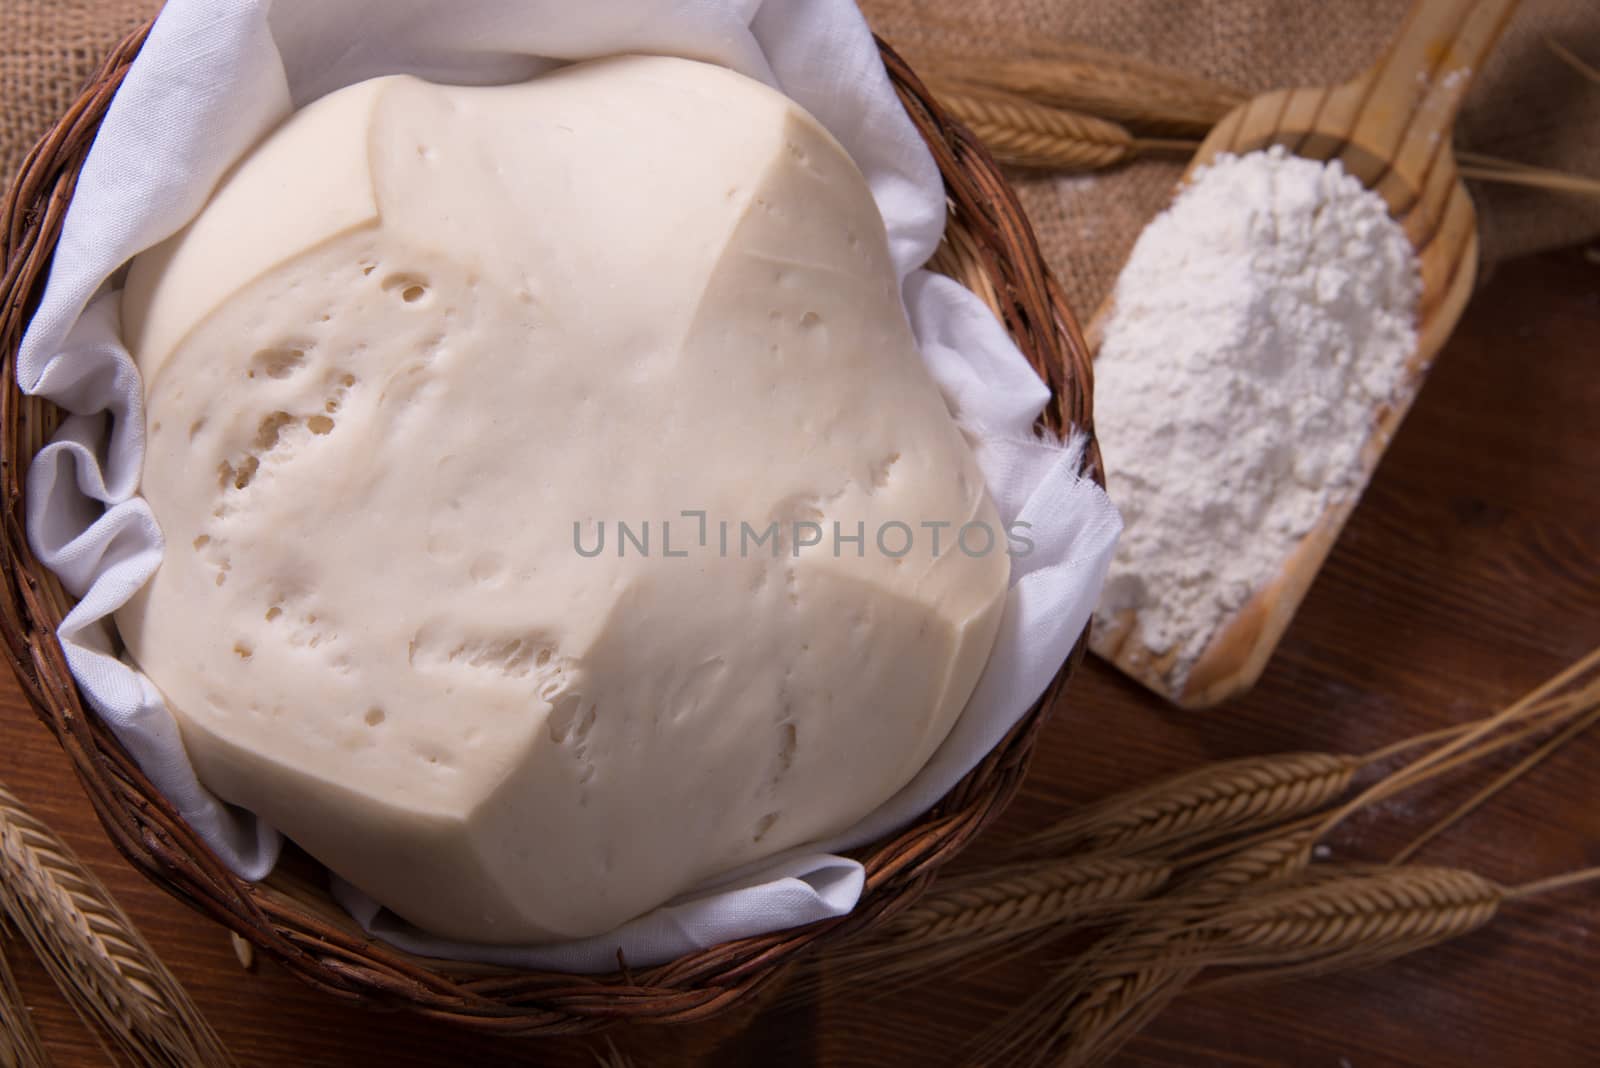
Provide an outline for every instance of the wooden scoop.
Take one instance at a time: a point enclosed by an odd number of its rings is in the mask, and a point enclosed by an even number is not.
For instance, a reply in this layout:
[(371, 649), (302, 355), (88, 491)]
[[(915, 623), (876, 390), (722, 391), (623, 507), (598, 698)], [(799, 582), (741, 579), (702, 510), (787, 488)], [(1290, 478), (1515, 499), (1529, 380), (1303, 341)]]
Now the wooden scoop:
[[(1382, 195), (1418, 253), (1423, 284), (1418, 311), (1418, 347), (1406, 366), (1405, 382), (1395, 403), (1375, 412), (1372, 431), (1363, 449), (1360, 485), (1365, 485), (1401, 421), (1431, 361), (1455, 327), (1472, 291), (1476, 276), (1478, 240), (1474, 208), (1459, 178), (1450, 133), (1460, 103), (1519, 0), (1417, 0), (1380, 62), (1352, 81), (1336, 87), (1284, 90), (1261, 95), (1224, 116), (1202, 144), (1178, 186), (1220, 153), (1241, 154), (1275, 145), (1315, 160), (1339, 159), (1348, 172)], [(1179, 689), (1171, 683), (1174, 654), (1158, 655), (1137, 642), (1135, 614), (1128, 612), (1096, 630), (1093, 648), (1128, 674), (1182, 706), (1205, 707), (1247, 690), (1259, 677), (1352, 510), (1358, 494), (1334, 502), (1283, 563), (1280, 573), (1216, 631)], [(1093, 320), (1088, 334), (1096, 350), (1112, 305), (1109, 297)], [(1114, 481), (1116, 457), (1107, 456)]]

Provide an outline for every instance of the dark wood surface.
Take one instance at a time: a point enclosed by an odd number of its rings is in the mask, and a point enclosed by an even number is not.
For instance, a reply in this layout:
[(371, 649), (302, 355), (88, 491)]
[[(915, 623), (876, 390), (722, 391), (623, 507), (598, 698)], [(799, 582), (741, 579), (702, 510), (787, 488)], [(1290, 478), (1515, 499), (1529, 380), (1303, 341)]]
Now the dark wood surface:
[[(1476, 298), (1262, 682), (1248, 697), (1207, 713), (1174, 711), (1095, 661), (1087, 665), (1049, 727), (1028, 785), (996, 834), (1033, 826), (1075, 803), (1214, 759), (1292, 749), (1360, 753), (1404, 736), (1492, 711), (1600, 643), (1600, 265), (1574, 251), (1506, 265)], [(1600, 888), (1591, 885), (1507, 908), (1489, 930), (1371, 972), (1226, 993), (1197, 994), (1174, 1005), (1118, 1058), (1123, 1065), (1576, 1066), (1600, 1063)], [(222, 931), (197, 918), (125, 867), (106, 844), (63, 758), (7, 677), (0, 681), (0, 778), (64, 836), (105, 880), (245, 1065), (596, 1064), (603, 1042), (519, 1043), (463, 1036), (427, 1021), (371, 1013), (319, 996), (266, 963), (244, 972)], [(827, 996), (799, 1010), (751, 1012), (727, 1024), (687, 1031), (632, 1030), (616, 1040), (635, 1062), (798, 1065), (954, 1064), (962, 1043), (1013, 1005), (1045, 974), (1050, 949), (976, 975), (954, 969), (915, 989), (872, 1000)], [(1600, 740), (1581, 738), (1421, 858), (1466, 867), (1509, 884), (1600, 862)], [(1403, 797), (1356, 821), (1333, 844), (1338, 855), (1384, 857), (1461, 793), (1461, 783)], [(13, 951), (33, 1014), (61, 1066), (106, 1063), (34, 962)]]

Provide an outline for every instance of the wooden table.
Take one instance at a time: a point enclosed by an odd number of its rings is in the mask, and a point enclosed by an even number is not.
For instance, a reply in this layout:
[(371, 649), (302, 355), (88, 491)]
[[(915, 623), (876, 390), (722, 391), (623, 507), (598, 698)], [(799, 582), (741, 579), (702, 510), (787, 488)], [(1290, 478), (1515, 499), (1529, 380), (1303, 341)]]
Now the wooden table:
[[(1300, 749), (1358, 753), (1429, 728), (1478, 716), (1503, 705), (1600, 642), (1600, 265), (1574, 251), (1509, 265), (1478, 295), (1261, 684), (1248, 697), (1209, 713), (1178, 713), (1094, 661), (1087, 665), (1048, 730), (1024, 793), (1005, 818), (1012, 829), (1038, 823), (1071, 804), (1217, 758)], [(1124, 1065), (1575, 1066), (1600, 1063), (1600, 893), (1593, 885), (1508, 909), (1488, 930), (1372, 972), (1180, 1001), (1122, 1053)], [(592, 1042), (516, 1043), (467, 1037), (420, 1020), (369, 1013), (327, 1000), (269, 965), (242, 971), (223, 933), (141, 880), (107, 846), (62, 757), (7, 676), (0, 684), (0, 777), (84, 855), (134, 917), (244, 1065), (597, 1064)], [(868, 1003), (826, 996), (801, 1010), (762, 1013), (724, 1038), (726, 1028), (681, 1034), (634, 1030), (618, 1040), (636, 1062), (789, 1065), (947, 1064), (965, 1039), (1016, 1002), (1041, 975), (1043, 952), (979, 975), (942, 974), (916, 990)], [(1600, 863), (1600, 739), (1583, 737), (1422, 857), (1467, 867), (1508, 883)], [(1338, 853), (1381, 857), (1427, 823), (1460, 789), (1406, 797), (1354, 823), (1334, 845)], [(34, 1015), (62, 1066), (105, 1062), (35, 963), (17, 962)]]

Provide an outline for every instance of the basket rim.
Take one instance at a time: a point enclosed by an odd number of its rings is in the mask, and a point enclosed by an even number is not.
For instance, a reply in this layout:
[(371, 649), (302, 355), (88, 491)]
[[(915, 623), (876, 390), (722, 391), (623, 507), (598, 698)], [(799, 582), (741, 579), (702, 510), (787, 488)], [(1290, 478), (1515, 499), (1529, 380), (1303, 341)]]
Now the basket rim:
[[(936, 872), (1007, 806), (1025, 774), (1036, 739), (1085, 651), (1087, 627), (1039, 700), (988, 755), (918, 821), (875, 843), (850, 851), (866, 868), (866, 884), (856, 908), (845, 916), (713, 946), (662, 965), (633, 971), (621, 957), (613, 974), (584, 975), (459, 965), (416, 957), (368, 936), (328, 907), (328, 895), (283, 866), (260, 885), (248, 883), (226, 869), (153, 786), (82, 697), (54, 632), (72, 601), (32, 554), (25, 535), (23, 482), (27, 466), (56, 425), (60, 413), (47, 401), (22, 394), (15, 373), (22, 334), (40, 296), (76, 180), (100, 122), (154, 21), (131, 32), (107, 57), (66, 113), (29, 153), (0, 206), (0, 489), (6, 506), (0, 520), (0, 640), (31, 707), (60, 742), (104, 829), (124, 858), (165, 891), (254, 944), (303, 980), (342, 998), (411, 1011), (490, 1032), (546, 1035), (589, 1032), (626, 1020), (682, 1023), (702, 1020), (754, 997), (808, 951), (874, 926), (913, 902)], [(1048, 268), (1014, 192), (977, 138), (945, 113), (902, 59), (880, 38), (875, 37), (892, 83), (944, 178), (950, 211), (937, 265), (983, 295), (1051, 392), (1040, 428), (1059, 436), (1069, 427), (1086, 436), (1085, 473), (1104, 483), (1093, 432), (1091, 360), (1076, 318)]]

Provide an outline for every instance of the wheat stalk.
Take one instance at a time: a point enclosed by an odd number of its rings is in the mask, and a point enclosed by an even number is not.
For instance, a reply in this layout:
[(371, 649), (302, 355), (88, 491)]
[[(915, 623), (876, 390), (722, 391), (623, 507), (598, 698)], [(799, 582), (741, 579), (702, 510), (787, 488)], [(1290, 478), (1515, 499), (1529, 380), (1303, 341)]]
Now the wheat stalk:
[[(1428, 832), (1430, 836), (1479, 805), (1600, 718), (1600, 649), (1490, 716), (1415, 736), (1361, 756), (1301, 753), (1220, 763), (1096, 803), (1013, 847), (1013, 852), (1054, 855), (940, 879), (928, 895), (867, 940), (831, 953), (831, 980), (870, 995), (903, 983), (992, 960), (1089, 924), (1116, 921), (1090, 947), (1057, 968), (1033, 997), (988, 1035), (973, 1059), (982, 1063), (1018, 1063), (1060, 1055), (1067, 1064), (1090, 1064), (1108, 1055), (1214, 965), (1248, 966), (1223, 982), (1313, 973), (1386, 960), (1480, 926), (1494, 915), (1486, 882), (1468, 874), (1367, 865), (1312, 865), (1315, 843), (1351, 812), (1547, 731), (1555, 735)], [(1415, 750), (1424, 751), (1342, 804), (1357, 774)], [(1600, 876), (1581, 871), (1509, 892), (1494, 889), (1499, 901)], [(815, 989), (813, 973), (797, 989)]]
[(997, 59), (949, 56), (919, 57), (914, 66), (936, 81), (963, 83), (1020, 96), (1038, 104), (1075, 111), (1118, 122), (1147, 133), (1202, 135), (1227, 113), (1247, 100), (1245, 93), (1156, 65), (1081, 46), (1064, 46), (1050, 56)]
[(1061, 852), (1131, 854), (1179, 842), (1192, 846), (1205, 839), (1278, 822), (1321, 808), (1345, 792), (1364, 762), (1362, 758), (1322, 753), (1298, 753), (1221, 762), (1095, 803), (1013, 845), (1018, 853)]
[[(1432, 867), (1372, 868), (1326, 870), (1307, 885), (1292, 885), (1216, 904), (1172, 928), (1169, 936), (1185, 944), (1185, 964), (1200, 967), (1251, 967), (1292, 963), (1299, 966), (1325, 961), (1349, 964), (1353, 954), (1369, 960), (1387, 959), (1397, 947), (1406, 952), (1477, 929), (1493, 918), (1506, 891), (1468, 871)], [(1171, 959), (1161, 947), (1143, 944), (1117, 948), (1096, 961), (1102, 971), (1138, 971)]]
[(1230, 976), (1224, 983), (1311, 974), (1379, 963), (1474, 931), (1493, 919), (1507, 892), (1470, 872), (1439, 868), (1329, 869), (1303, 885), (1281, 883), (1287, 869), (1268, 867), (1278, 875), (1249, 894), (1215, 899), (1209, 907), (1181, 907), (1101, 941), (1076, 966), (1060, 974), (992, 1037), (985, 1051), (995, 1060), (1033, 1056), (1036, 1064), (1055, 1059), (1068, 1067), (1099, 1063), (1191, 985), (1206, 968), (1221, 967), (1255, 970)]
[[(1496, 716), (1406, 740), (1361, 757), (1299, 754), (1222, 763), (1104, 801), (1043, 832), (1056, 848), (1082, 850), (1086, 855), (1021, 862), (940, 879), (928, 896), (870, 938), (830, 954), (832, 982), (884, 992), (958, 966), (964, 967), (1120, 914), (1122, 922), (1068, 970), (1080, 974), (1112, 949), (1138, 944), (1167, 945), (1173, 923), (1262, 886), (1323, 878), (1319, 869), (1308, 868), (1326, 806), (1346, 790), (1355, 773), (1424, 743), (1452, 745), (1481, 735), (1485, 724), (1498, 722), (1511, 728), (1495, 739), (1480, 740), (1431, 772), (1436, 775), (1556, 724), (1594, 697), (1592, 685), (1576, 692), (1522, 703), (1521, 717)], [(1115, 1021), (1117, 1035), (1127, 1032), (1186, 987), (1200, 969), (1189, 966), (1132, 982), (1113, 975), (1094, 1000), (1096, 1019)], [(803, 998), (820, 984), (814, 973), (790, 989), (791, 1000)], [(1253, 840), (1238, 835), (1255, 827), (1272, 828)]]
[[(1069, 1033), (1100, 1037), (1091, 1042), (1085, 1039), (1083, 1055), (1068, 1063), (1089, 1064), (1119, 1047), (1185, 991), (1202, 969), (1188, 958), (1193, 937), (1181, 935), (1181, 920), (1195, 908), (1195, 903), (1221, 896), (1230, 900), (1259, 887), (1277, 885), (1304, 873), (1310, 862), (1314, 836), (1309, 830), (1258, 843), (1198, 868), (1174, 888), (1174, 899), (1154, 917), (1137, 918), (1093, 948), (1084, 967), (1064, 974), (1062, 985), (1067, 993), (1069, 1010), (1063, 1026)], [(1157, 948), (1160, 954), (1153, 966), (1130, 973), (1112, 968), (1107, 962), (1142, 948)], [(1088, 987), (1082, 1004), (1072, 1005), (1069, 995), (1075, 980)]]
[[(961, 960), (967, 970), (980, 955), (999, 956), (1037, 932), (1048, 929), (1051, 938), (1150, 896), (1164, 886), (1174, 870), (1170, 863), (1130, 858), (1080, 858), (1041, 863), (1027, 862), (940, 879), (928, 894), (871, 935), (829, 954), (833, 990), (872, 987), (880, 994), (937, 975), (941, 965)], [(821, 987), (823, 975), (814, 971), (791, 985), (784, 998), (789, 1003), (803, 1000)]]
[(861, 1003), (894, 994), (923, 982), (956, 973), (969, 977), (992, 965), (1004, 963), (1027, 949), (1030, 936), (1013, 934), (1002, 929), (959, 940), (923, 945), (905, 943), (895, 946), (892, 951), (879, 954), (856, 953), (853, 949), (830, 953), (787, 984), (778, 1002), (787, 1009), (812, 1001), (825, 986), (833, 997), (848, 995)]
[(1234, 857), (1218, 863), (1212, 878), (1173, 887), (1173, 906), (1104, 938), (1055, 978), (990, 1036), (983, 1052), (984, 1063), (1058, 1060), (1064, 1066), (1099, 1064), (1210, 968), (1237, 969), (1205, 988), (1299, 977), (1372, 966), (1467, 934), (1488, 924), (1506, 902), (1600, 879), (1600, 867), (1571, 872), (1509, 890), (1470, 872), (1450, 868), (1349, 865), (1305, 868), (1300, 861), (1310, 837), (1301, 834), (1270, 848), (1256, 847), (1256, 856), (1241, 865)]
[[(1105, 169), (1151, 151), (1192, 152), (1217, 121), (1248, 98), (1234, 90), (1166, 68), (1078, 45), (1059, 45), (1049, 54), (994, 60), (965, 57), (936, 57), (926, 60), (927, 84), (948, 111), (972, 130), (999, 162), (1016, 167), (1082, 172)], [(1587, 197), (1600, 197), (1600, 179), (1461, 151), (1458, 156), (1462, 176), (1471, 180), (1515, 185)], [(1546, 43), (1562, 61), (1588, 79), (1600, 79), (1600, 74), (1559, 43), (1548, 39)], [(1182, 133), (1180, 140), (1133, 136), (1129, 124), (1147, 132)]]
[(1400, 867), (1285, 891), (1273, 900), (1256, 903), (1256, 910), (1217, 919), (1215, 938), (1222, 946), (1206, 955), (1208, 966), (1244, 965), (1254, 970), (1224, 982), (1259, 982), (1269, 977), (1302, 976), (1373, 966), (1469, 933), (1489, 924), (1506, 898), (1506, 891), (1472, 872), (1451, 869)]
[(1462, 151), (1457, 153), (1460, 175), (1471, 180), (1517, 185), (1580, 196), (1600, 197), (1600, 179), (1549, 169), (1478, 153)]
[(1549, 50), (1572, 69), (1584, 78), (1600, 86), (1600, 69), (1586, 62), (1569, 49), (1556, 40), (1553, 36), (1547, 34), (1544, 39), (1544, 43)]
[[(1312, 837), (1304, 832), (1259, 844), (1196, 869), (1143, 911), (1135, 912), (1051, 978), (1026, 1003), (983, 1038), (975, 1059), (982, 1063), (1043, 1063), (1063, 1033), (1096, 1035), (1095, 1056), (1119, 1045), (1181, 993), (1202, 969), (1187, 961), (1185, 926), (1195, 915), (1204, 916), (1220, 894), (1232, 898), (1256, 885), (1270, 885), (1301, 873), (1309, 861)], [(1152, 958), (1159, 963), (1140, 969), (1117, 967), (1117, 961)]]
[[(1600, 650), (1596, 650), (1518, 701), (1491, 716), (1397, 743), (1363, 756), (1314, 753), (1293, 753), (1220, 762), (1094, 803), (1010, 846), (1014, 854), (1035, 855), (1064, 852), (1125, 855), (1165, 848), (1189, 854), (1208, 841), (1266, 826), (1283, 832), (1288, 821), (1321, 811), (1348, 791), (1358, 773), (1424, 741), (1445, 743), (1344, 806), (1343, 814), (1489, 754), (1528, 735), (1569, 721), (1600, 703), (1600, 678), (1584, 679), (1600, 668)], [(1225, 855), (1239, 848), (1231, 843), (1217, 851)], [(1502, 731), (1499, 739), (1482, 740), (1496, 730)], [(1322, 826), (1324, 835), (1336, 820)]]
[(1124, 128), (1113, 122), (1069, 110), (1042, 105), (1012, 94), (953, 81), (933, 79), (928, 84), (941, 105), (975, 134), (1001, 164), (1069, 171), (1094, 171), (1131, 159), (1137, 150), (1134, 137)]
[[(1114, 1051), (1212, 965), (1247, 966), (1249, 971), (1222, 981), (1307, 974), (1383, 961), (1482, 926), (1507, 897), (1548, 890), (1600, 875), (1581, 871), (1506, 893), (1474, 875), (1430, 869), (1310, 864), (1315, 843), (1353, 811), (1546, 731), (1559, 732), (1427, 833), (1431, 835), (1467, 813), (1596, 721), (1600, 697), (1600, 650), (1596, 650), (1507, 707), (1485, 718), (1423, 734), (1358, 757), (1301, 753), (1220, 763), (1097, 803), (1012, 847), (1015, 853), (1055, 853), (1058, 858), (969, 873), (937, 883), (926, 908), (917, 905), (891, 924), (898, 937), (891, 970), (872, 972), (872, 977), (912, 976), (1051, 937), (1076, 926), (1070, 913), (1062, 922), (1033, 925), (1041, 910), (1019, 903), (1044, 887), (1028, 878), (1085, 876), (1095, 863), (1139, 861), (1172, 872), (1159, 886), (1090, 914), (1096, 922), (1119, 916), (1116, 925), (1045, 981), (1038, 992), (987, 1036), (972, 1059), (982, 1063), (1020, 1063), (1058, 1055), (1065, 1064), (1093, 1064)], [(1427, 750), (1345, 803), (1335, 805), (1360, 772), (1424, 745)], [(858, 969), (843, 968), (853, 986)]]
[(0, 1064), (10, 1068), (49, 1068), (51, 1061), (33, 1024), (29, 1010), (13, 974), (5, 950), (10, 938), (4, 924), (0, 924)]
[(926, 944), (981, 935), (1000, 930), (1016, 934), (1051, 926), (1099, 909), (1147, 897), (1165, 884), (1172, 872), (1172, 864), (1129, 858), (1079, 858), (1043, 863), (1023, 863), (958, 876), (936, 884), (935, 889), (887, 925), (878, 938), (888, 942)]
[(234, 1062), (180, 985), (101, 884), (42, 822), (33, 816), (4, 786), (0, 786), (0, 910), (9, 918), (80, 1016), (93, 1025), (135, 1063), (183, 1068), (217, 1068)]
[(1487, 784), (1445, 816), (1431, 825), (1391, 858), (1391, 863), (1400, 864), (1408, 860), (1444, 831), (1453, 826), (1520, 778), (1556, 751), (1600, 721), (1600, 701), (1594, 701), (1590, 707), (1578, 714), (1558, 733), (1512, 767)]
[(1097, 960), (1098, 968), (1076, 1002), (1068, 992), (1068, 1006), (1047, 1041), (1062, 1052), (1061, 1064), (1078, 1068), (1104, 1061), (1170, 1003), (1189, 989), (1208, 966), (1257, 967), (1261, 971), (1233, 976), (1233, 982), (1318, 973), (1379, 963), (1476, 930), (1493, 918), (1500, 898), (1494, 886), (1470, 873), (1430, 869), (1415, 871), (1397, 869), (1343, 879), (1325, 872), (1309, 886), (1245, 897), (1234, 914), (1223, 905), (1217, 913), (1167, 928), (1166, 944), (1119, 946)]

